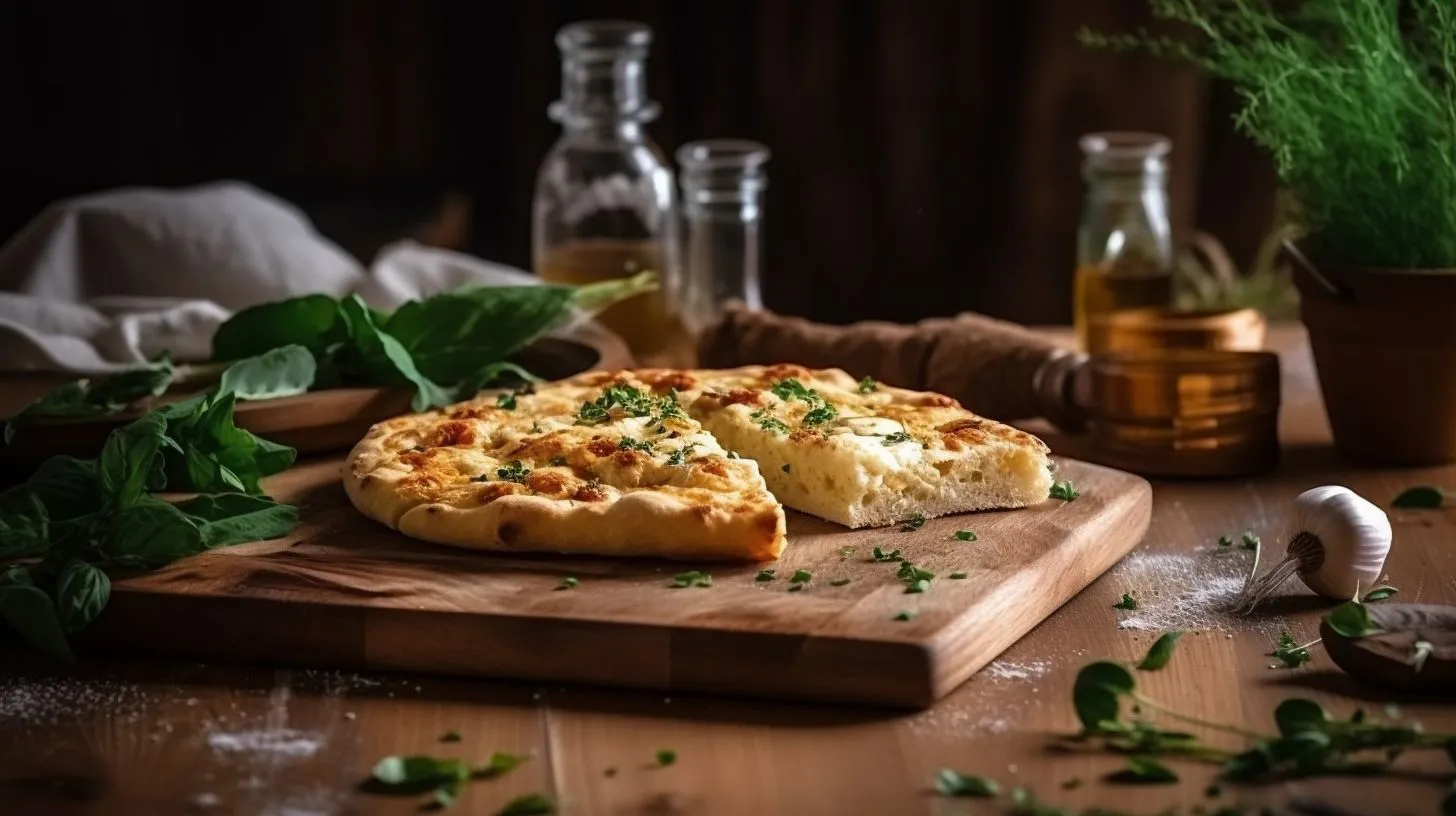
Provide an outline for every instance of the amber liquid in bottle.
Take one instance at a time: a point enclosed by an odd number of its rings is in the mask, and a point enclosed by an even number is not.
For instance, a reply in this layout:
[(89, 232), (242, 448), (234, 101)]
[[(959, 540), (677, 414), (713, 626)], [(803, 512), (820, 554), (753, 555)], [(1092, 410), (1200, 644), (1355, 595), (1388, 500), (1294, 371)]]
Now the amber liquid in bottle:
[(1091, 321), (1097, 316), (1127, 309), (1168, 306), (1172, 299), (1172, 274), (1149, 263), (1140, 264), (1138, 268), (1129, 268), (1124, 261), (1111, 269), (1098, 265), (1082, 265), (1076, 271), (1074, 281), (1074, 325), (1080, 347), (1091, 353), (1098, 353), (1098, 339), (1091, 330)]
[[(609, 239), (583, 239), (552, 248), (539, 260), (538, 276), (550, 283), (578, 285), (624, 278), (645, 270), (656, 270), (661, 274), (666, 262), (658, 242)], [(647, 365), (690, 365), (690, 360), (678, 358), (691, 349), (691, 340), (670, 307), (665, 293), (660, 289), (608, 306), (596, 319), (623, 339), (641, 363)]]

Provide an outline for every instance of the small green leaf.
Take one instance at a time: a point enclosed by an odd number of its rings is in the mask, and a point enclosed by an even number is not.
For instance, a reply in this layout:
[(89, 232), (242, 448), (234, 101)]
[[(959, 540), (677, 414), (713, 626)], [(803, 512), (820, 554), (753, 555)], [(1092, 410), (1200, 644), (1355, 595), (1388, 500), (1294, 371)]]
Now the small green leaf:
[(1165, 667), (1171, 658), (1177, 642), (1183, 633), (1179, 631), (1171, 631), (1164, 634), (1157, 639), (1137, 668), (1144, 671), (1157, 671)]
[(510, 392), (505, 392), (497, 395), (496, 406), (504, 410), (511, 411), (516, 410), (518, 403), (516, 395)]
[(983, 776), (963, 774), (950, 768), (942, 768), (937, 772), (934, 782), (935, 790), (944, 796), (955, 797), (991, 798), (999, 794), (1001, 786), (994, 780)]
[(857, 386), (859, 393), (864, 394), (875, 392), (878, 388), (878, 383), (872, 377), (866, 376), (859, 380)]
[(806, 583), (812, 580), (813, 575), (810, 570), (802, 569), (797, 569), (789, 581), (794, 584), (799, 584)]
[(712, 578), (710, 574), (700, 571), (690, 571), (675, 575), (670, 588), (700, 587), (704, 588), (712, 586)]
[(772, 569), (760, 569), (755, 577), (755, 582), (770, 582), (775, 580), (775, 574), (776, 570)]
[(50, 544), (50, 526), (47, 508), (37, 493), (26, 485), (20, 485), (0, 493), (0, 561), (30, 557), (42, 554)]
[(896, 562), (903, 561), (901, 554), (901, 550), (897, 549), (886, 552), (877, 546), (872, 549), (872, 560), (878, 562)]
[(901, 532), (912, 532), (920, 529), (926, 524), (927, 518), (922, 514), (917, 513), (899, 522)]
[(1077, 499), (1081, 494), (1075, 487), (1072, 481), (1067, 480), (1054, 482), (1050, 489), (1049, 497), (1067, 502)]
[(217, 389), (218, 393), (232, 392), (237, 400), (259, 400), (286, 397), (305, 393), (313, 385), (317, 371), (316, 361), (312, 353), (302, 345), (288, 345), (267, 351), (257, 356), (239, 360), (223, 371)]
[(1092, 732), (1100, 731), (1105, 725), (1119, 721), (1120, 697), (1133, 691), (1136, 685), (1132, 674), (1121, 664), (1103, 661), (1090, 664), (1081, 669), (1074, 684), (1073, 700), (1076, 713), (1085, 730)]
[(496, 816), (548, 816), (555, 813), (555, 807), (551, 800), (537, 793), (531, 793), (513, 799), (509, 802), (498, 812)]
[(918, 613), (908, 610), (902, 610), (894, 616), (893, 620), (898, 621), (909, 621), (914, 619)]
[(57, 579), (55, 592), (57, 613), (62, 626), (67, 633), (77, 633), (98, 616), (108, 602), (112, 583), (105, 573), (93, 565), (73, 558), (65, 566)]
[(851, 546), (846, 546), (839, 548), (838, 553), (841, 560), (846, 560), (851, 557), (852, 557), (855, 551), (855, 547)]
[(528, 756), (514, 754), (503, 752), (494, 752), (489, 758), (485, 765), (475, 768), (471, 772), (471, 777), (480, 779), (495, 778), (503, 775), (514, 769), (528, 760)]
[[(1285, 632), (1280, 635), (1275, 650), (1266, 654), (1281, 661), (1285, 668), (1295, 668), (1313, 659), (1308, 647), (1320, 641), (1317, 640), (1309, 644), (1299, 645), (1290, 633)], [(1273, 664), (1270, 668), (1278, 668), (1279, 664)]]
[(1122, 610), (1136, 610), (1138, 607), (1138, 603), (1134, 597), (1129, 594), (1124, 593), (1121, 599), (1118, 603), (1114, 604), (1114, 608)]
[(1251, 531), (1245, 531), (1241, 537), (1241, 548), (1247, 550), (1253, 550), (1260, 546), (1261, 542), (1260, 537)]
[(462, 739), (462, 735), (460, 731), (456, 729), (450, 729), (442, 734), (438, 740), (442, 742), (460, 742)]
[(559, 585), (555, 587), (556, 591), (568, 590), (576, 588), (580, 584), (579, 579), (573, 576), (564, 577)]
[(1325, 730), (1329, 723), (1329, 716), (1317, 702), (1301, 698), (1293, 698), (1281, 702), (1274, 712), (1275, 722), (1282, 736), (1291, 736), (1296, 733)]
[(282, 537), (292, 531), (298, 523), (298, 508), (261, 496), (252, 496), (240, 493), (222, 493), (201, 496), (176, 504), (176, 508), (186, 514), (198, 528), (204, 547), (208, 549)]
[(957, 530), (954, 534), (954, 539), (961, 541), (974, 541), (978, 540), (978, 536), (974, 531), (968, 530)]
[(836, 578), (829, 581), (830, 586), (837, 587), (844, 586), (850, 583), (851, 579), (842, 577), (840, 578)]
[(64, 628), (50, 597), (35, 584), (28, 569), (20, 565), (13, 565), (0, 573), (0, 621), (4, 621), (27, 642), (44, 653), (71, 664), (75, 659), (68, 642)]
[(1396, 595), (1399, 591), (1396, 587), (1387, 585), (1382, 585), (1374, 588), (1367, 593), (1361, 600), (1362, 603), (1369, 603), (1387, 599)]
[(1365, 606), (1355, 601), (1351, 601), (1338, 606), (1325, 617), (1325, 622), (1334, 632), (1348, 638), (1361, 638), (1380, 633), (1384, 631), (1373, 623)]
[(657, 764), (661, 767), (666, 767), (675, 764), (677, 760), (677, 754), (674, 750), (668, 749), (660, 749), (655, 752), (655, 757)]
[(1132, 756), (1127, 759), (1127, 764), (1125, 768), (1112, 774), (1108, 777), (1109, 781), (1132, 784), (1169, 784), (1178, 782), (1179, 778), (1173, 771), (1156, 760), (1149, 757)]
[(440, 758), (424, 755), (396, 755), (383, 758), (373, 767), (372, 778), (377, 785), (391, 792), (402, 793), (420, 793), (453, 783), (457, 784), (469, 778), (471, 770), (463, 760), (452, 758)]
[(957, 571), (949, 574), (948, 578), (959, 580), (968, 578), (968, 573), (963, 571)]
[(908, 582), (904, 592), (907, 594), (920, 594), (928, 591), (931, 585), (929, 580), (921, 579)]
[(1445, 495), (1443, 488), (1433, 486), (1416, 486), (1403, 490), (1392, 502), (1393, 507), (1427, 509), (1439, 508), (1444, 505)]
[(1233, 546), (1233, 541), (1231, 537), (1227, 535), (1221, 535), (1217, 541), (1217, 546), (1221, 548), (1229, 548)]

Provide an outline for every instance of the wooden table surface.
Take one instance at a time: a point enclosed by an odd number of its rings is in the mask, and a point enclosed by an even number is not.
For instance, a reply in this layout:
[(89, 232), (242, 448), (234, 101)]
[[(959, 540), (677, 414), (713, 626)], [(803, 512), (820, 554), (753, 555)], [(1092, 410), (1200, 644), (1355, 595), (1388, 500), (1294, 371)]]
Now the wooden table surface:
[[(569, 814), (980, 814), (1010, 812), (1006, 801), (948, 800), (934, 794), (931, 779), (941, 766), (995, 777), (1005, 787), (1025, 784), (1044, 801), (1074, 809), (1098, 805), (1136, 813), (1257, 804), (1300, 813), (1436, 813), (1451, 770), (1444, 757), (1405, 758), (1401, 778), (1323, 779), (1228, 790), (1214, 800), (1204, 795), (1212, 767), (1173, 762), (1183, 781), (1172, 786), (1128, 787), (1102, 781), (1121, 758), (1054, 751), (1055, 738), (1077, 730), (1069, 692), (1078, 668), (1097, 659), (1137, 660), (1166, 625), (1190, 629), (1167, 670), (1140, 678), (1143, 691), (1175, 709), (1270, 732), (1272, 707), (1288, 696), (1311, 696), (1342, 716), (1361, 706), (1381, 717), (1390, 702), (1431, 730), (1456, 731), (1456, 708), (1391, 696), (1353, 683), (1319, 650), (1304, 669), (1276, 671), (1265, 656), (1281, 628), (1312, 641), (1325, 606), (1296, 588), (1268, 612), (1238, 619), (1219, 612), (1248, 554), (1209, 554), (1218, 536), (1252, 529), (1274, 544), (1289, 498), (1316, 484), (1343, 483), (1383, 506), (1406, 485), (1456, 483), (1456, 468), (1393, 471), (1354, 470), (1335, 459), (1302, 331), (1279, 328), (1270, 339), (1284, 359), (1283, 465), (1262, 478), (1196, 482), (1156, 481), (1153, 522), (1143, 546), (939, 705), (919, 713), (405, 676), (375, 676), (274, 667), (96, 659), (68, 671), (15, 651), (0, 654), (0, 814), (380, 814), (417, 812), (422, 797), (394, 798), (360, 792), (357, 785), (384, 754), (428, 753), (482, 759), (495, 750), (534, 755), (531, 760), (503, 778), (470, 784), (455, 812), (493, 814), (516, 795), (540, 791)], [(1452, 511), (1392, 511), (1397, 541), (1387, 570), (1403, 601), (1456, 603), (1456, 548)], [(1112, 608), (1126, 590), (1144, 599), (1143, 609), (1129, 614)], [(658, 749), (676, 751), (675, 765), (654, 767)], [(463, 736), (459, 743), (441, 743), (438, 736), (454, 728)]]

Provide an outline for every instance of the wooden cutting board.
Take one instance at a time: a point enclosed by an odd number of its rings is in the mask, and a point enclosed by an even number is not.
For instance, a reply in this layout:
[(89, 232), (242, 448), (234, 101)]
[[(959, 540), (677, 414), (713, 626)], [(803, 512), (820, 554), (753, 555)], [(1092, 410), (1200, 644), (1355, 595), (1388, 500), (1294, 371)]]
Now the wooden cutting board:
[[(682, 564), (663, 561), (483, 554), (414, 542), (359, 515), (347, 501), (338, 478), (341, 459), (308, 462), (271, 480), (270, 493), (304, 507), (303, 524), (289, 539), (245, 545), (186, 559), (162, 570), (115, 581), (109, 608), (83, 635), (83, 645), (123, 651), (336, 668), (395, 670), (916, 707), (926, 707), (975, 673), (1136, 546), (1150, 523), (1151, 488), (1142, 478), (1087, 463), (1062, 459), (1059, 477), (1074, 480), (1082, 496), (1069, 504), (1054, 499), (1025, 510), (971, 514), (933, 520), (915, 532), (886, 529), (855, 531), (791, 512), (789, 549), (778, 563), (763, 565)], [(898, 564), (870, 560), (875, 546), (895, 550), (937, 574), (928, 593), (908, 594), (896, 575)], [(710, 588), (670, 589), (673, 575), (694, 568), (712, 573)], [(790, 592), (788, 578), (799, 568), (814, 572), (805, 590)], [(760, 565), (775, 568), (778, 580), (755, 582)], [(979, 540), (963, 543), (952, 536), (957, 529), (973, 529)], [(575, 589), (556, 590), (566, 575), (581, 581)]]

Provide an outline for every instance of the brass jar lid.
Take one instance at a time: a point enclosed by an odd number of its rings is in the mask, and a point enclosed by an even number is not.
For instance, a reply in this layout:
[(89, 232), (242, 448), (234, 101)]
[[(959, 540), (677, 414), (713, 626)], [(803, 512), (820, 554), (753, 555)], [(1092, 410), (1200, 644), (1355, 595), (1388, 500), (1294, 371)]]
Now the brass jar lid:
[(1278, 454), (1277, 424), (1280, 401), (1279, 360), (1274, 353), (1177, 349), (1163, 349), (1112, 353), (1092, 356), (1090, 363), (1090, 429), (1101, 460), (1111, 465), (1149, 475), (1186, 476), (1233, 476), (1259, 472), (1275, 465)]
[(1098, 314), (1089, 319), (1088, 346), (1095, 354), (1170, 348), (1245, 351), (1258, 351), (1264, 347), (1267, 325), (1266, 317), (1256, 309), (1209, 310), (1180, 311), (1164, 308), (1135, 308)]

